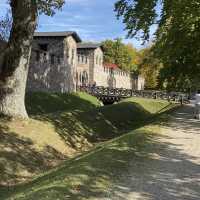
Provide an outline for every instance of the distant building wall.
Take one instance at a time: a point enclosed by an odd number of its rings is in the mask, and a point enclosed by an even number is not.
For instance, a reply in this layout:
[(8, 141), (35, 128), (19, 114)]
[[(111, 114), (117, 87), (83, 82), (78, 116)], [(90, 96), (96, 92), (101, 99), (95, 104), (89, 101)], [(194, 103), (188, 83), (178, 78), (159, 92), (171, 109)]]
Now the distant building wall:
[[(87, 73), (88, 78), (87, 82), (88, 86), (90, 84), (92, 84), (93, 80), (93, 76), (94, 72), (93, 74), (94, 64), (94, 53), (93, 49), (89, 49), (85, 48), (86, 49), (79, 49), (78, 47), (78, 56), (82, 57), (83, 56), (84, 61), (80, 60), (78, 63), (78, 71), (77, 69), (79, 76), (79, 84), (81, 84), (81, 80), (82, 74), (85, 70)], [(87, 63), (85, 63), (85, 62), (87, 58)], [(81, 57), (80, 59), (82, 59)], [(77, 59), (78, 61), (78, 58)]]
[(131, 89), (132, 87), (132, 79), (130, 73), (123, 71), (117, 68), (118, 69), (113, 69), (106, 67), (104, 67), (102, 66), (95, 69), (95, 80), (97, 84), (97, 86), (101, 86), (113, 88), (122, 88)]
[(133, 76), (132, 81), (132, 89), (135, 90), (144, 90), (145, 83), (145, 79), (141, 76), (139, 75), (135, 75), (137, 76)]
[(78, 54), (77, 57), (77, 71), (76, 73), (77, 85), (87, 85), (85, 86), (89, 85), (89, 74), (90, 60), (88, 55), (82, 54)]
[(96, 49), (95, 50), (93, 56), (93, 82), (95, 82), (97, 86), (102, 86), (107, 87), (108, 85), (107, 80), (107, 76), (108, 76), (105, 72), (104, 74), (103, 67), (103, 52), (101, 48), (100, 47)]

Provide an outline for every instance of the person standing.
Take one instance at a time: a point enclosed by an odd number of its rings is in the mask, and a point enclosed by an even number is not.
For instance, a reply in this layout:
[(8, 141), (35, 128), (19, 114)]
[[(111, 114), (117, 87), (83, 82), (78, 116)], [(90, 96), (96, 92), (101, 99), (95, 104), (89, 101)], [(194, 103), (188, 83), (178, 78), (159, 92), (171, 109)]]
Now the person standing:
[(200, 119), (200, 90), (198, 90), (195, 96), (195, 117), (196, 119)]

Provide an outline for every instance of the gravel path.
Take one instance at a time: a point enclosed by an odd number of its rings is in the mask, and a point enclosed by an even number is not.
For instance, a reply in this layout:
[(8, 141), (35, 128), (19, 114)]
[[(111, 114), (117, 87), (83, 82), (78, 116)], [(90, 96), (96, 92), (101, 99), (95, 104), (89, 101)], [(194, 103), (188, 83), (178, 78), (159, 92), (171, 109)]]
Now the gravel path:
[(136, 159), (130, 164), (130, 168), (126, 175), (122, 175), (121, 180), (110, 193), (108, 200), (200, 200), (200, 121), (193, 119), (191, 106), (184, 106), (173, 114), (170, 121), (162, 127), (162, 136), (155, 139), (148, 151), (149, 155), (148, 158), (141, 156), (138, 160)]

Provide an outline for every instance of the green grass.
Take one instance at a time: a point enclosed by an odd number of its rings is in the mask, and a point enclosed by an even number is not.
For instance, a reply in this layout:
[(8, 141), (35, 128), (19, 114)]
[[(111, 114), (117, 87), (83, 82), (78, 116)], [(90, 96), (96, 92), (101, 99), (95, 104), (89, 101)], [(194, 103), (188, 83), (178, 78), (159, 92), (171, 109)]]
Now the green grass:
[[(63, 121), (63, 130), (57, 125), (61, 123), (61, 118), (62, 112), (68, 113), (71, 110), (79, 112), (87, 111), (92, 109), (96, 109), (100, 104), (96, 98), (84, 93), (72, 94), (59, 94), (37, 93), (32, 93), (26, 95), (26, 104), (28, 112), (31, 118), (27, 121), (15, 120), (10, 121), (6, 118), (1, 118), (0, 121), (0, 166), (0, 184), (15, 184), (30, 179), (35, 175), (48, 170), (58, 165), (66, 159), (76, 155), (78, 151), (84, 151), (91, 147), (91, 144), (87, 140), (84, 135), (75, 136), (73, 130), (67, 132), (66, 128), (70, 126), (71, 120), (68, 122)], [(46, 120), (41, 120), (45, 118)]]
[(133, 97), (131, 98), (126, 99), (122, 102), (132, 102), (137, 103), (144, 108), (144, 109), (153, 114), (157, 113), (161, 113), (169, 109), (169, 106), (175, 105), (170, 103), (165, 100), (153, 99), (141, 98), (137, 97)]
[(107, 196), (109, 191), (115, 183), (120, 182), (120, 175), (125, 173), (128, 169), (131, 161), (141, 161), (148, 158), (149, 151), (154, 144), (152, 139), (155, 134), (159, 133), (159, 126), (152, 123), (151, 125), (132, 131), (118, 138), (105, 143), (98, 146), (89, 152), (65, 162), (62, 166), (36, 178), (31, 182), (7, 189), (2, 187), (0, 190), (1, 195), (1, 199), (24, 200), (33, 200), (37, 199), (44, 200), (55, 200), (53, 199), (63, 200), (67, 199), (74, 200), (98, 199)]
[(86, 111), (95, 107), (100, 106), (100, 102), (94, 97), (85, 93), (80, 92), (78, 93), (66, 94), (37, 92), (38, 93), (28, 93), (26, 96), (26, 106), (27, 110), (30, 115), (34, 115), (39, 114), (39, 115), (61, 111), (71, 111), (73, 110)]
[(35, 175), (42, 174), (46, 171), (57, 166), (65, 160), (70, 159), (79, 153), (82, 153), (100, 143), (123, 135), (130, 131), (143, 126), (148, 123), (154, 117), (166, 110), (171, 109), (174, 105), (164, 101), (135, 98), (128, 99), (120, 103), (114, 105), (101, 107), (97, 99), (84, 93), (72, 94), (68, 95), (60, 94), (33, 93), (27, 95), (26, 100), (27, 109), (31, 117), (30, 121), (8, 121), (4, 118), (0, 119), (0, 145), (1, 149), (0, 156), (0, 175), (1, 177), (0, 184), (10, 185), (29, 180)]

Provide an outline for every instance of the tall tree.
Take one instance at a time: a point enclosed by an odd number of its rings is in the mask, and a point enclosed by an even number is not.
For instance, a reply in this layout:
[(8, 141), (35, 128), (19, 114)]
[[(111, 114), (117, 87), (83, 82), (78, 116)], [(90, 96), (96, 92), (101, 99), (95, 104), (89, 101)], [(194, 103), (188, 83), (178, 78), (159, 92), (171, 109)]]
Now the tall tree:
[[(118, 17), (122, 17), (128, 31), (128, 36), (133, 37), (140, 33), (144, 41), (149, 39), (151, 25), (157, 24), (158, 28), (156, 34), (155, 33), (156, 39), (154, 49), (154, 51), (160, 59), (161, 58), (163, 63), (166, 68), (162, 74), (169, 84), (173, 87), (179, 87), (184, 80), (189, 80), (190, 85), (193, 85), (200, 80), (200, 51), (199, 47), (200, 41), (200, 4), (199, 0), (162, 0), (164, 1), (156, 0), (119, 0), (115, 5), (115, 7)], [(173, 85), (172, 81), (171, 77), (173, 77)]]
[(153, 48), (145, 48), (140, 51), (138, 57), (138, 70), (140, 73), (145, 79), (145, 88), (150, 89), (157, 89), (159, 86), (159, 81), (158, 83), (160, 71), (163, 67), (163, 65), (160, 61), (160, 60), (155, 57), (153, 52), (152, 49)]
[(55, 9), (61, 8), (64, 3), (64, 0), (9, 0), (12, 16), (13, 21), (9, 39), (5, 51), (0, 53), (0, 113), (13, 117), (18, 117), (27, 118), (28, 116), (26, 111), (24, 102), (26, 83), (30, 57), (31, 51), (31, 46), (35, 29), (36, 29), (38, 15), (43, 13), (50, 16), (54, 15)]
[(123, 43), (121, 39), (117, 38), (119, 39), (113, 40), (107, 40), (103, 42), (104, 54), (104, 61), (107, 62), (117, 64), (119, 67), (120, 68), (124, 70), (130, 71), (136, 68), (135, 61), (137, 50), (130, 44), (127, 45)]

